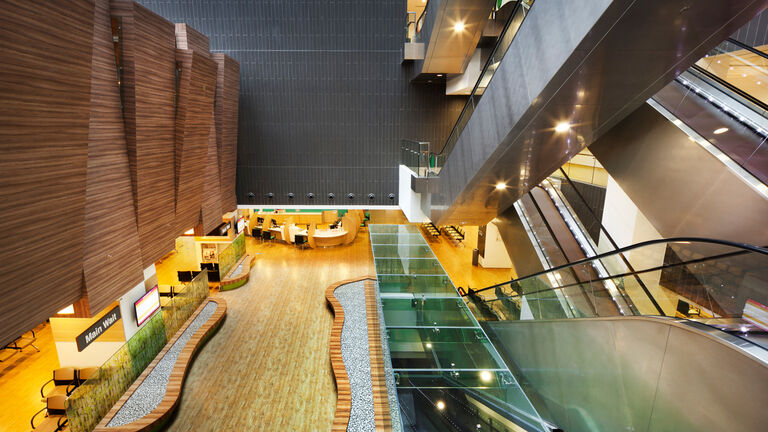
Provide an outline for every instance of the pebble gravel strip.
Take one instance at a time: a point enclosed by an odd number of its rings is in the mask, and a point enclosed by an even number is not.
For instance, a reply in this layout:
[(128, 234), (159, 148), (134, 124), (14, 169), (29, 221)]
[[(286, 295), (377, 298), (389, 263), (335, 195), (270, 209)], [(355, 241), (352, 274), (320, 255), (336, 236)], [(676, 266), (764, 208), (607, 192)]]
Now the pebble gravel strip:
[(350, 384), (351, 398), (351, 409), (347, 431), (362, 432), (375, 431), (375, 420), (368, 341), (367, 318), (365, 300), (364, 282), (360, 281), (340, 286), (334, 291), (334, 295), (341, 305), (344, 312), (344, 320), (341, 337), (341, 348), (343, 360)]
[(202, 310), (144, 380), (110, 421), (106, 427), (121, 426), (139, 420), (157, 407), (163, 399), (171, 372), (180, 353), (194, 333), (210, 318), (218, 307), (217, 303), (210, 301)]
[(379, 318), (380, 334), (383, 356), (383, 360), (385, 371), (385, 375), (391, 419), (392, 427), (393, 432), (402, 432), (402, 426), (396, 388), (388, 343), (388, 339), (383, 312), (382, 304), (378, 286), (378, 282), (374, 282), (376, 290), (376, 299)]

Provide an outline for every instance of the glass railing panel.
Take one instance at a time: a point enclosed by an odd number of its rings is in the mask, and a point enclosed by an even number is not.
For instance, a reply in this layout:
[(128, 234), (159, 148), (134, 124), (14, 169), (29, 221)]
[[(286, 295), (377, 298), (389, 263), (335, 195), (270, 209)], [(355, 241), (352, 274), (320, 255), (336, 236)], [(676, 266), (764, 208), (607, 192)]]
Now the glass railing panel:
[(392, 363), (394, 370), (403, 369), (505, 369), (504, 364), (495, 352), (490, 342), (479, 328), (474, 329), (446, 328), (434, 327), (436, 328), (388, 328), (387, 331)]
[(450, 280), (447, 276), (418, 276), (396, 275), (380, 275), (378, 278), (380, 292), (384, 295), (412, 294), (415, 297), (450, 297), (459, 296)]
[(408, 327), (427, 326), (460, 326), (471, 327), (475, 325), (470, 312), (461, 298), (449, 299), (385, 299), (381, 302), (386, 323), (394, 323), (398, 326)]
[(654, 242), (622, 250), (633, 262), (634, 271), (612, 276), (602, 276), (595, 271), (594, 264), (605, 257), (593, 259), (512, 282), (509, 286), (494, 288), (495, 299), (484, 302), (492, 309), (501, 311), (500, 319), (547, 319), (635, 315), (660, 315), (690, 318), (717, 318), (740, 319), (749, 300), (764, 305), (768, 304), (768, 251), (709, 241), (671, 241), (667, 242)]
[(374, 234), (396, 234), (400, 233), (409, 234), (420, 234), (419, 228), (415, 225), (395, 225), (373, 224), (369, 224), (369, 233)]
[(444, 271), (436, 259), (422, 258), (423, 259), (400, 258), (374, 258), (377, 274), (386, 275), (445, 275)]
[(370, 238), (373, 245), (385, 244), (396, 245), (420, 245), (426, 244), (426, 242), (421, 234), (402, 233), (394, 234), (379, 234), (371, 233)]
[[(430, 414), (438, 414), (443, 411), (467, 430), (510, 431), (519, 430), (519, 427), (499, 416), (488, 417), (487, 405), (491, 404), (502, 406), (505, 411), (512, 412), (534, 424), (538, 425), (541, 420), (510, 373), (505, 371), (399, 371), (396, 376), (398, 392), (404, 396), (400, 400), (401, 407), (409, 408), (418, 402), (421, 406), (421, 412), (425, 411)], [(431, 421), (433, 426), (440, 425), (441, 416), (430, 419), (431, 415), (422, 415), (418, 422)]]
[(428, 245), (373, 245), (373, 253), (375, 258), (435, 258), (435, 257)]
[(759, 100), (764, 104), (768, 104), (768, 59), (731, 42), (724, 41), (712, 50), (708, 55), (696, 62), (696, 65), (722, 80)]

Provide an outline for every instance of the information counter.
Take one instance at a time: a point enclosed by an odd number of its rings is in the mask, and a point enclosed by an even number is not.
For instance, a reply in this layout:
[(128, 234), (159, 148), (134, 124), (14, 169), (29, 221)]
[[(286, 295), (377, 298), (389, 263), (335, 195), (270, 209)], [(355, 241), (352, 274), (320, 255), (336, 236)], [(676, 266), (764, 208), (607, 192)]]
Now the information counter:
[(344, 229), (317, 229), (314, 233), (314, 240), (317, 247), (326, 247), (342, 245), (344, 242), (347, 231)]

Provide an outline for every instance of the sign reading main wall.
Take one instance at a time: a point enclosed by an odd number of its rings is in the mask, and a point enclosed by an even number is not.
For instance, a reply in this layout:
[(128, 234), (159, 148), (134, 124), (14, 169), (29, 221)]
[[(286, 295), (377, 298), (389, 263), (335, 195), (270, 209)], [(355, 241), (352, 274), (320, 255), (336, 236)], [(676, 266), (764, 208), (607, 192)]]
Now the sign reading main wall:
[(76, 337), (76, 341), (78, 349), (78, 353), (82, 351), (121, 318), (120, 307), (118, 305), (98, 320), (82, 333)]

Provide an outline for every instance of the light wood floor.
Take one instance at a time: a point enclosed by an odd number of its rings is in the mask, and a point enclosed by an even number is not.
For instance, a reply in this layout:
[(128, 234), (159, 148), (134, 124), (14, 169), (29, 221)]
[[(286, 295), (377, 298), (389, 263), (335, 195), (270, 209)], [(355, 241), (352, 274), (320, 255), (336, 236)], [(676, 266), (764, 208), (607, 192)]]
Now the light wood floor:
[(261, 244), (252, 238), (247, 238), (247, 252), (256, 256), (248, 283), (241, 288), (221, 293), (228, 305), (227, 318), (219, 331), (202, 349), (190, 369), (178, 411), (165, 430), (172, 431), (330, 431), (334, 413), (336, 393), (330, 365), (329, 342), (333, 316), (327, 305), (324, 294), (326, 287), (336, 281), (375, 273), (367, 232), (361, 232), (352, 245), (337, 248), (297, 250), (290, 246), (276, 242), (271, 246)]
[(484, 287), (509, 280), (517, 275), (513, 269), (488, 269), (478, 266), (472, 266), (472, 250), (477, 247), (477, 236), (478, 228), (474, 226), (464, 226), (466, 236), (463, 247), (455, 246), (445, 239), (429, 243), (433, 251), (455, 285), (466, 288), (471, 287), (475, 289)]
[(41, 401), (40, 388), (46, 381), (52, 378), (52, 371), (60, 366), (50, 326), (46, 324), (39, 326), (35, 329), (37, 340), (35, 344), (42, 352), (38, 352), (30, 346), (6, 362), (0, 363), (0, 431), (5, 432), (30, 430), (30, 418), (45, 405)]

